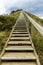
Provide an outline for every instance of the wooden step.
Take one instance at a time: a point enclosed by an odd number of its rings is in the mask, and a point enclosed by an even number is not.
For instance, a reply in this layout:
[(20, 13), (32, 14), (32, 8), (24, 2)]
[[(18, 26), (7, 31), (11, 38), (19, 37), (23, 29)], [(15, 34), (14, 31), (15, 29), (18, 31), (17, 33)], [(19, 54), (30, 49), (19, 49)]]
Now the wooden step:
[(31, 39), (28, 37), (12, 37), (8, 40), (13, 41), (29, 41)]
[(15, 30), (12, 32), (27, 32), (27, 30)]
[(8, 43), (9, 46), (31, 46), (31, 44), (25, 44), (27, 43), (23, 44), (19, 44), (21, 43), (17, 44), (11, 44), (13, 43), (10, 44)]
[(32, 47), (33, 46), (7, 46), (7, 48), (5, 50), (8, 52), (33, 52), (34, 51)]
[(28, 34), (28, 32), (12, 32), (12, 34)]
[(24, 24), (20, 25), (22, 24), (16, 24), (16, 27), (26, 27), (26, 25), (22, 25)]
[(19, 29), (19, 27), (17, 28), (17, 27), (13, 29), (15, 30), (27, 30), (27, 28), (20, 27)]
[(15, 30), (26, 31), (27, 31), (27, 29), (23, 29), (22, 27), (22, 29), (20, 28), (16, 29), (18, 28), (14, 29)]
[(36, 57), (35, 57), (34, 53), (28, 52), (16, 52), (10, 53), (12, 52), (8, 52), (4, 54), (1, 58), (2, 61), (27, 61), (25, 60), (30, 61), (36, 61)]
[(25, 28), (23, 29), (27, 28), (26, 29), (28, 28), (25, 26), (17, 26), (16, 24), (15, 28)]
[(19, 28), (15, 27), (14, 30), (27, 30), (27, 28), (23, 27), (17, 27)]
[(28, 40), (31, 38), (27, 37), (12, 37), (9, 39), (13, 39), (11, 40), (16, 39), (22, 39), (20, 40), (24, 39), (23, 40), (29, 39)]
[(26, 24), (25, 23), (20, 21), (20, 22), (17, 23), (16, 26), (23, 26), (23, 24), (26, 28)]
[(19, 44), (17, 45), (22, 44), (20, 45), (24, 44), (28, 44), (31, 45), (31, 42), (29, 41), (10, 41), (7, 43), (11, 45), (14, 44), (12, 45)]
[(27, 61), (29, 62), (2, 62), (1, 65), (37, 65), (37, 63), (35, 62), (31, 62)]
[(15, 26), (15, 28), (22, 28), (27, 29), (26, 26)]
[(12, 34), (11, 37), (29, 37), (29, 34)]

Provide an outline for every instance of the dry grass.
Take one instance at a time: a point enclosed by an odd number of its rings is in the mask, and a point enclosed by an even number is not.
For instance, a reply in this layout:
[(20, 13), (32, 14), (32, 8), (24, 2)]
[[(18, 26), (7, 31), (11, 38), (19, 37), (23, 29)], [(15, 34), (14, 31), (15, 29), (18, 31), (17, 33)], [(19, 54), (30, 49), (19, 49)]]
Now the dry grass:
[[(32, 39), (33, 42), (35, 47), (40, 60), (41, 65), (43, 65), (43, 37), (41, 35), (36, 29), (29, 21), (26, 17), (26, 21), (31, 35)], [(43, 20), (32, 14), (28, 13), (28, 15), (32, 18), (38, 23), (42, 26), (43, 26)]]
[[(1, 20), (0, 27), (1, 27), (0, 32), (0, 53), (2, 51), (5, 44), (7, 40), (12, 29), (12, 27), (16, 22), (17, 18), (19, 17), (20, 11), (17, 11), (7, 16), (0, 16), (0, 22)], [(2, 23), (4, 24), (1, 24)]]

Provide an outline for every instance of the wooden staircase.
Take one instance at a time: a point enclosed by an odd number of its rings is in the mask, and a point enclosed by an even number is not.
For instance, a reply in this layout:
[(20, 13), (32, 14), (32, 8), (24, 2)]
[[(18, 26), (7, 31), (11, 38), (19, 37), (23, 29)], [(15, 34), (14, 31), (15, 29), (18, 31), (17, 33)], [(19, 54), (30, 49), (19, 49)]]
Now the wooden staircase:
[(39, 65), (38, 58), (37, 59), (37, 54), (35, 52), (34, 46), (32, 42), (31, 43), (31, 39), (30, 34), (25, 21), (23, 15), (24, 14), (21, 14), (17, 22), (16, 23), (16, 24), (12, 32), (8, 42), (7, 43), (6, 48), (5, 46), (4, 52), (1, 57), (1, 65)]

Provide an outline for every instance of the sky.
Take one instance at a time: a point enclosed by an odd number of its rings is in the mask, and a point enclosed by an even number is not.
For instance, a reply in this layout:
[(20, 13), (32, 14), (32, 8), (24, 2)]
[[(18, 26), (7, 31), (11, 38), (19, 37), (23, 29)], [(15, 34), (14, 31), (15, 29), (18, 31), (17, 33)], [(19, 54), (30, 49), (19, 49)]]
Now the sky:
[(0, 0), (0, 15), (5, 14), (7, 14), (14, 10), (21, 9), (25, 10), (36, 15), (40, 17), (43, 17), (43, 0)]

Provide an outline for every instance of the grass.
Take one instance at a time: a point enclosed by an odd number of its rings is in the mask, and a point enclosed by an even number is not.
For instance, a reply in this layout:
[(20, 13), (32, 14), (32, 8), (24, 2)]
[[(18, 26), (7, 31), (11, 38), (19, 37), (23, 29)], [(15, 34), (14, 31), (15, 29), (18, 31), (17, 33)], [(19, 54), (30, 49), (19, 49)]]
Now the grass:
[[(40, 60), (41, 65), (43, 65), (43, 37), (41, 35), (36, 29), (29, 21), (27, 18), (26, 16), (26, 18), (27, 24), (32, 38), (32, 40), (36, 49), (38, 55)], [(43, 19), (41, 19), (38, 17), (30, 13), (28, 13), (29, 16), (42, 26), (43, 26)]]
[(17, 18), (19, 17), (20, 11), (15, 11), (13, 12), (8, 15), (2, 16), (4, 15), (0, 15), (0, 53), (1, 53), (6, 42), (9, 36), (13, 26), (16, 22)]
[(1, 46), (0, 47), (1, 51), (0, 52), (1, 52), (7, 40), (10, 33), (10, 31), (4, 31), (2, 32), (1, 30), (0, 35), (0, 44)]
[(32, 32), (31, 30), (31, 36), (35, 47), (40, 60), (41, 65), (43, 65), (43, 38), (39, 32), (33, 27), (35, 26), (32, 26), (31, 28)]
[[(5, 16), (0, 16), (0, 47), (1, 51), (0, 52), (1, 52), (8, 38), (11, 31), (12, 27), (15, 23), (18, 17), (19, 17), (20, 11), (16, 10), (18, 11), (14, 11), (9, 14), (11, 15)], [(29, 21), (26, 17), (26, 19), (28, 26), (29, 30), (31, 34), (32, 39), (35, 47), (40, 60), (41, 64), (42, 65), (43, 65), (43, 38), (40, 34), (34, 27), (31, 23), (27, 22)], [(30, 13), (27, 14), (32, 18), (38, 23), (42, 26), (43, 26), (43, 19), (41, 19), (38, 17)]]

